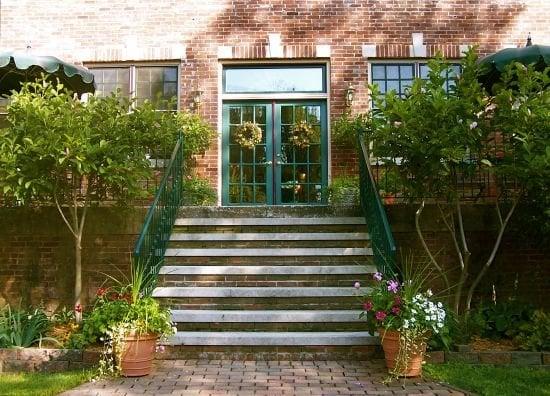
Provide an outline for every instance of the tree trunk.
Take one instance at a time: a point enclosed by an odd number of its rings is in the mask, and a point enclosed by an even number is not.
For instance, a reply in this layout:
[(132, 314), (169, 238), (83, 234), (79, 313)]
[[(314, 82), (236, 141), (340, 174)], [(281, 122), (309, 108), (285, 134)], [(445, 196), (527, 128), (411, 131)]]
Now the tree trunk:
[(76, 319), (77, 323), (81, 323), (82, 319), (82, 249), (81, 242), (82, 236), (78, 234), (75, 238), (75, 274), (74, 297), (74, 306)]

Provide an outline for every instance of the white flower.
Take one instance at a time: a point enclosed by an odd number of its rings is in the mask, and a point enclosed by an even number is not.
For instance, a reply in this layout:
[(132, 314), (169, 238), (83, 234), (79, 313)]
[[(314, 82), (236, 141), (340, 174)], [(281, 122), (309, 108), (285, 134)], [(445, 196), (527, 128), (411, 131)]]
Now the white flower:
[(437, 324), (438, 329), (439, 328), (443, 328), (444, 326), (444, 324), (440, 322), (440, 323)]
[(418, 312), (414, 309), (411, 310), (412, 314), (416, 314)]
[(443, 306), (441, 302), (438, 302), (437, 305), (438, 308), (442, 308)]
[(434, 293), (430, 290), (432, 289), (428, 289), (426, 292), (426, 293), (430, 298), (433, 294)]
[(432, 321), (436, 321), (437, 320), (437, 316), (436, 315), (432, 315), (431, 318)]
[(469, 127), (471, 130), (477, 127), (478, 125), (478, 123), (474, 121), (474, 122), (471, 123)]
[(516, 98), (516, 100), (513, 104), (511, 108), (511, 109), (515, 111), (519, 109), (520, 105), (519, 99), (518, 101)]
[(411, 323), (414, 323), (416, 320), (413, 316), (410, 320)]
[(430, 321), (430, 316), (426, 315), (428, 316), (425, 316), (425, 320), (428, 321)]
[(458, 121), (459, 124), (462, 124), (463, 122), (462, 118), (461, 120), (460, 118)]

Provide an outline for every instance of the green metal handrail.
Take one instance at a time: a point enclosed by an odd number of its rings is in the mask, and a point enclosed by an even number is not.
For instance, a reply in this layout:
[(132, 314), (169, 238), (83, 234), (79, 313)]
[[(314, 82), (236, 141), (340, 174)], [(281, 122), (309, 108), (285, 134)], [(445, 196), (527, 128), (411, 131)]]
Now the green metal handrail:
[(145, 293), (150, 293), (156, 282), (160, 268), (164, 259), (166, 249), (171, 233), (183, 196), (183, 175), (184, 169), (183, 135), (180, 134), (160, 184), (156, 192), (155, 197), (147, 213), (139, 236), (134, 248), (134, 265), (139, 264), (146, 267), (147, 275), (152, 277), (153, 281), (146, 283)]
[(396, 253), (396, 247), (392, 232), (387, 218), (371, 168), (369, 151), (362, 132), (358, 134), (359, 146), (360, 184), (360, 197), (361, 205), (366, 221), (371, 240), (375, 264), (378, 270), (388, 276), (393, 276), (397, 274)]

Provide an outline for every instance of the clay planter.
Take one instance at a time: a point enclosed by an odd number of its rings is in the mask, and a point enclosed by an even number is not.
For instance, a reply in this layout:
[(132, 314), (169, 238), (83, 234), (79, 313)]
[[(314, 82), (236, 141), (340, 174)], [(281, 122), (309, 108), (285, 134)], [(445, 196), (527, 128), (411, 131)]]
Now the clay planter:
[(122, 375), (128, 377), (133, 377), (144, 376), (150, 374), (152, 368), (152, 364), (158, 335), (154, 334), (143, 334), (139, 335), (127, 335), (124, 339), (124, 346), (120, 363)]
[[(391, 330), (379, 329), (379, 331), (382, 346), (384, 351), (386, 364), (390, 372), (393, 372), (396, 366), (396, 361), (401, 347), (399, 338), (401, 334), (397, 331)], [(398, 368), (397, 375), (404, 377), (413, 377), (420, 376), (422, 372), (422, 363), (424, 359), (424, 355), (426, 350), (426, 344), (424, 343), (420, 348), (420, 352), (410, 355), (405, 368)]]

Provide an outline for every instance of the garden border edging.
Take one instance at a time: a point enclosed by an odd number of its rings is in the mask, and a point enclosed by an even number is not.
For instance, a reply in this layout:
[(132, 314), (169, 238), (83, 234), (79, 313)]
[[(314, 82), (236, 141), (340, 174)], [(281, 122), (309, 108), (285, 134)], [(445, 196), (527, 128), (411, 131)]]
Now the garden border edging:
[(81, 369), (91, 368), (99, 362), (101, 356), (101, 352), (95, 351), (72, 349), (29, 348), (0, 348), (0, 373), (17, 372), (46, 372), (50, 373)]
[(474, 364), (509, 365), (524, 366), (546, 366), (550, 367), (550, 352), (511, 351), (486, 350), (488, 351), (432, 351), (427, 353), (426, 362), (436, 364), (450, 362), (456, 362)]

